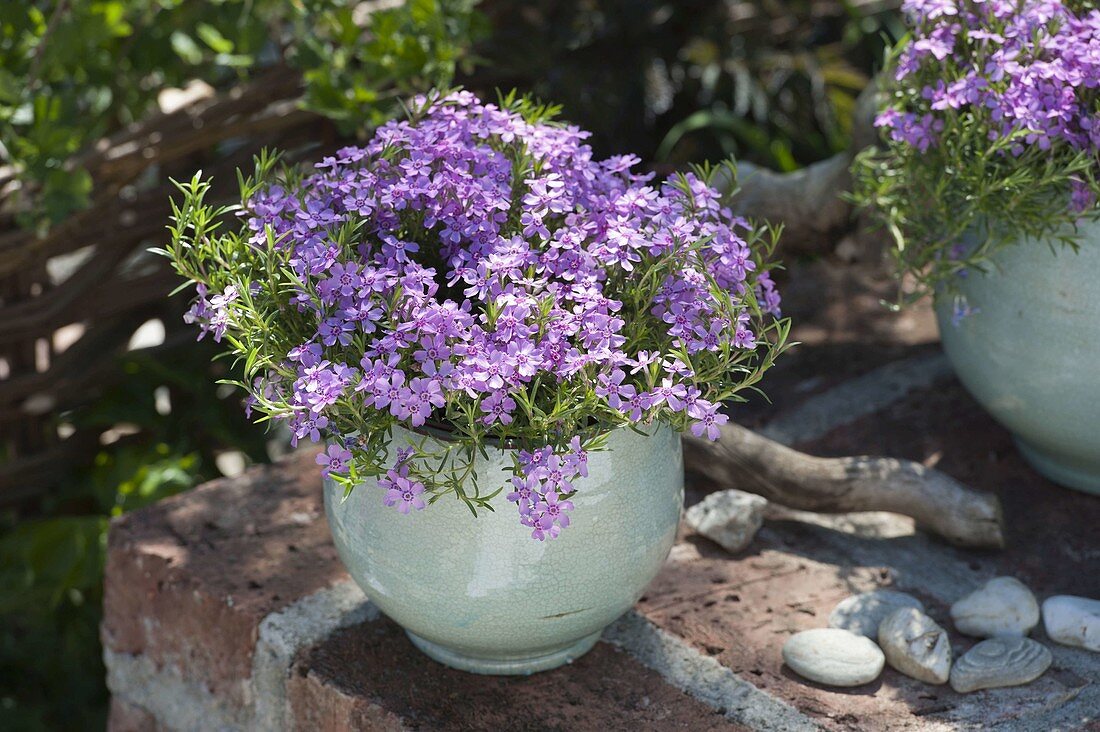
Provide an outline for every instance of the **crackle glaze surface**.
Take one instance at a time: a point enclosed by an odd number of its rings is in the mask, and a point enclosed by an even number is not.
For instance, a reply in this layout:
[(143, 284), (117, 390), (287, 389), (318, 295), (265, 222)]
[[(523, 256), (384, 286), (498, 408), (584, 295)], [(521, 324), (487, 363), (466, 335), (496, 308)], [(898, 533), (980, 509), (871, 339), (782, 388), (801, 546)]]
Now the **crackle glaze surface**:
[[(499, 495), (493, 500), (494, 512), (480, 512), (476, 520), (459, 500), (447, 498), (407, 517), (382, 504), (383, 489), (372, 480), (358, 487), (345, 502), (340, 487), (325, 480), (325, 506), (337, 550), (349, 572), (373, 603), (408, 631), (417, 647), (448, 665), (481, 673), (529, 673), (561, 665), (584, 653), (596, 642), (602, 629), (634, 605), (667, 556), (675, 537), (683, 499), (683, 462), (679, 434), (661, 425), (647, 437), (622, 428), (609, 437), (607, 450), (589, 454), (589, 478), (578, 479), (571, 524), (555, 541), (537, 542), (519, 522), (516, 507)], [(499, 448), (480, 459), (477, 469), (483, 492), (505, 484), (512, 458)], [(432, 440), (395, 428), (390, 452), (409, 441)]]
[(962, 383), (993, 417), (1013, 432), (1023, 455), (1037, 470), (1058, 484), (1100, 494), (1100, 221), (1081, 224), (1082, 239), (1077, 254), (1054, 242), (1054, 252), (1046, 243), (1027, 241), (996, 253), (997, 268), (985, 274), (973, 273), (961, 285), (976, 313), (953, 325), (950, 302), (936, 302), (942, 344)]

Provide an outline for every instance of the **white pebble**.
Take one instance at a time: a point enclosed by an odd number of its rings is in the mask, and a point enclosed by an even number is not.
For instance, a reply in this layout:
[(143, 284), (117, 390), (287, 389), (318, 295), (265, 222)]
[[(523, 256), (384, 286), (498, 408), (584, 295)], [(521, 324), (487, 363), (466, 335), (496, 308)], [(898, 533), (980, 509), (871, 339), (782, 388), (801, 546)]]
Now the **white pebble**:
[(876, 679), (882, 671), (885, 661), (884, 654), (875, 643), (863, 636), (844, 630), (828, 628), (821, 628), (799, 632), (787, 640), (782, 650), (783, 660), (795, 673), (807, 679), (830, 686), (847, 687), (863, 685)]
[(1046, 633), (1053, 640), (1061, 644), (1083, 648), (1100, 653), (1100, 600), (1074, 596), (1061, 595), (1048, 598), (1042, 605), (1042, 614)]
[(1038, 624), (1040, 616), (1038, 603), (1030, 590), (1016, 579), (1009, 577), (998, 577), (988, 581), (980, 588), (959, 600), (950, 609), (951, 618), (959, 632), (976, 637), (1024, 637)]

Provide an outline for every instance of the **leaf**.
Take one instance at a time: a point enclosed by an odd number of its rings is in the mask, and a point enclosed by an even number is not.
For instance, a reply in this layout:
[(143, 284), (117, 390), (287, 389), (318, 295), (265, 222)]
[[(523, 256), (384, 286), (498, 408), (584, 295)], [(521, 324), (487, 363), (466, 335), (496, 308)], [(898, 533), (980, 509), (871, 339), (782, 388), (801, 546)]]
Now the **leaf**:
[(234, 43), (230, 40), (224, 37), (218, 29), (207, 23), (199, 23), (196, 27), (196, 35), (214, 51), (219, 54), (231, 54), (234, 49)]
[(181, 31), (176, 31), (171, 34), (170, 39), (171, 47), (180, 58), (185, 62), (192, 65), (197, 65), (201, 63), (203, 59), (202, 51), (192, 37)]

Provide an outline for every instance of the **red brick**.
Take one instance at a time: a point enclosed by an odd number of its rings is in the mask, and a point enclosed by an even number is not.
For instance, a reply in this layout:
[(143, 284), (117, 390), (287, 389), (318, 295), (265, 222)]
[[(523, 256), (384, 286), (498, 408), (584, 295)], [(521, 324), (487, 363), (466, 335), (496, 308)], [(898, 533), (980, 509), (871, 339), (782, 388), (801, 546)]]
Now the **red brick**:
[(441, 730), (616, 730), (621, 729), (715, 731), (736, 731), (746, 729), (725, 719), (720, 713), (681, 692), (625, 654), (603, 642), (569, 666), (527, 677), (484, 677), (448, 669), (418, 652), (396, 625), (386, 619), (344, 629), (317, 646), (302, 652), (293, 669), (287, 697), (298, 729), (390, 729), (391, 720), (400, 719), (407, 729)]
[(103, 642), (113, 652), (145, 655), (158, 664), (178, 667), (184, 680), (200, 682), (216, 694), (225, 694), (241, 705), (246, 701), (242, 684), (250, 675), (259, 623), (265, 616), (346, 576), (332, 545), (321, 502), (320, 481), (311, 453), (306, 452), (274, 465), (257, 468), (236, 479), (216, 481), (115, 520), (110, 529), (105, 584)]

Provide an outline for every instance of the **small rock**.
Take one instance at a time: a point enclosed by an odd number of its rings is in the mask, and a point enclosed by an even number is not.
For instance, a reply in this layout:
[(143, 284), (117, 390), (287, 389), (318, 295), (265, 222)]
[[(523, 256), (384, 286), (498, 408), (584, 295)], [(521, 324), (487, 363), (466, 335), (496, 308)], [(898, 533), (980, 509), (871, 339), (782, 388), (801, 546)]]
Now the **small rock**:
[(920, 610), (912, 607), (894, 610), (880, 623), (878, 631), (878, 641), (885, 655), (886, 661), (899, 672), (918, 680), (933, 684), (943, 684), (948, 681), (951, 667), (952, 653), (947, 632)]
[(1100, 652), (1100, 601), (1082, 597), (1061, 595), (1048, 598), (1042, 605), (1042, 615), (1046, 632), (1051, 639), (1061, 644), (1078, 647)]
[(878, 637), (879, 625), (885, 617), (900, 608), (914, 608), (924, 612), (924, 607), (920, 600), (906, 593), (890, 590), (875, 590), (850, 597), (840, 602), (829, 616), (829, 627), (843, 629), (875, 639)]
[(878, 646), (866, 637), (842, 629), (820, 628), (800, 632), (789, 638), (782, 649), (783, 661), (795, 672), (804, 678), (826, 685), (842, 687), (859, 686), (870, 682), (877, 678), (883, 669), (885, 658)]
[(1020, 637), (1002, 637), (985, 640), (979, 643), (958, 659), (950, 673), (950, 685), (956, 692), (966, 693), (978, 690), (1022, 685), (1030, 682), (1042, 675), (1052, 663), (1052, 654), (1046, 647), (1031, 639)]
[(959, 600), (951, 607), (950, 614), (957, 629), (965, 634), (977, 637), (1024, 637), (1038, 624), (1040, 616), (1038, 603), (1030, 590), (1016, 579), (1009, 577), (998, 577), (988, 581), (985, 585)]
[(767, 500), (760, 496), (731, 489), (709, 494), (703, 501), (686, 510), (685, 519), (688, 525), (700, 534), (714, 541), (731, 553), (737, 553), (749, 545), (762, 524), (764, 510), (767, 505)]

